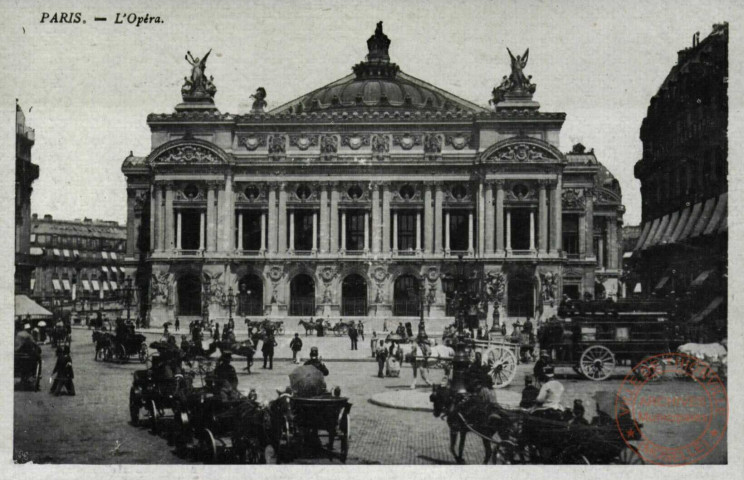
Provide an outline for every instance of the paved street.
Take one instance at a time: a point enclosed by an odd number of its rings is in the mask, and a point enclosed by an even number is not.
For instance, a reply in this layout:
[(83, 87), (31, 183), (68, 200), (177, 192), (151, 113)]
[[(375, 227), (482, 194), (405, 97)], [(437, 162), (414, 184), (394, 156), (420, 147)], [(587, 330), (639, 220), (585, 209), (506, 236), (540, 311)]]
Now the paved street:
[[(76, 377), (77, 397), (54, 397), (48, 394), (48, 379), (54, 363), (50, 346), (44, 346), (44, 379), (42, 392), (15, 391), (15, 454), (24, 453), (35, 463), (90, 463), (97, 464), (120, 463), (174, 464), (191, 462), (177, 457), (165, 439), (154, 435), (144, 428), (135, 428), (129, 424), (128, 395), (133, 371), (143, 368), (141, 364), (132, 362), (124, 365), (94, 362), (94, 350), (89, 331), (75, 329), (73, 333), (72, 351)], [(377, 365), (371, 361), (330, 361), (328, 365), (331, 373), (327, 380), (329, 387), (341, 385), (343, 395), (349, 396), (353, 404), (351, 428), (352, 434), (349, 463), (366, 464), (453, 464), (448, 448), (448, 432), (445, 422), (434, 418), (431, 413), (384, 408), (368, 403), (374, 393), (409, 387), (411, 379), (411, 368), (403, 368), (401, 378), (377, 379), (376, 374)], [(242, 373), (243, 362), (238, 358), (234, 364), (239, 372), (240, 390), (244, 392), (255, 387), (262, 402), (276, 397), (276, 389), (288, 385), (287, 375), (294, 367), (288, 360), (278, 360), (271, 371), (261, 369), (258, 361), (251, 376)], [(596, 391), (617, 389), (625, 372), (619, 368), (618, 375), (609, 381), (597, 383), (579, 379), (571, 374), (570, 378), (562, 379), (566, 388), (563, 404), (570, 405), (574, 398), (582, 398), (587, 406), (587, 418), (594, 413), (590, 396)], [(469, 437), (465, 456), (468, 463), (482, 462), (483, 448), (479, 440)], [(342, 352), (348, 348), (348, 338), (325, 338), (321, 350)], [(727, 457), (725, 439), (705, 461), (712, 463), (723, 463)], [(663, 429), (650, 424), (646, 431), (663, 437), (681, 436), (679, 430)], [(532, 369), (532, 365), (522, 365), (515, 383), (508, 388), (518, 393), (522, 389), (524, 372)], [(676, 392), (682, 394), (695, 388), (692, 383), (670, 380)], [(289, 342), (289, 335), (279, 339), (280, 346)], [(669, 383), (650, 388), (669, 388)], [(368, 353), (360, 341), (360, 352)], [(440, 376), (435, 371), (434, 380)], [(153, 340), (158, 336), (148, 335)]]

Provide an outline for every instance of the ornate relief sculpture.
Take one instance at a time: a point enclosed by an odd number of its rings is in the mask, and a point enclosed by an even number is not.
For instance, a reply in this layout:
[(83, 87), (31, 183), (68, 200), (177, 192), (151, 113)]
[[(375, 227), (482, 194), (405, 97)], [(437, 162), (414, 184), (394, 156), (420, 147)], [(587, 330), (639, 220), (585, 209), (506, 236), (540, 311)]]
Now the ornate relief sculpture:
[(252, 106), (252, 110), (251, 111), (255, 113), (258, 112), (258, 113), (263, 112), (265, 107), (267, 106), (267, 102), (265, 100), (267, 95), (266, 91), (263, 87), (259, 87), (254, 94), (249, 97), (254, 99)]
[(528, 48), (522, 56), (514, 56), (511, 51), (507, 47), (511, 62), (511, 74), (502, 78), (501, 84), (492, 91), (492, 99), (488, 102), (493, 105), (500, 103), (505, 99), (506, 95), (512, 93), (518, 96), (531, 96), (535, 91), (536, 85), (531, 82), (531, 76), (524, 75), (524, 68), (526, 67), (529, 55), (529, 50)]
[(213, 83), (213, 77), (206, 78), (205, 72), (206, 66), (206, 60), (211, 52), (211, 48), (203, 58), (193, 57), (189, 50), (184, 58), (192, 67), (191, 76), (184, 78), (185, 82), (182, 88), (182, 96), (186, 99), (210, 99), (216, 94), (216, 88)]
[(172, 275), (168, 273), (154, 274), (153, 272), (151, 280), (151, 300), (153, 304), (171, 304), (171, 293)]
[(221, 159), (211, 151), (206, 148), (196, 145), (180, 145), (167, 150), (154, 159), (153, 163), (195, 164), (197, 163), (208, 164), (216, 164), (223, 163)]
[(286, 153), (286, 139), (284, 135), (278, 134), (273, 134), (270, 138), (268, 150), (269, 154), (277, 155)]
[(260, 147), (266, 146), (266, 135), (250, 135), (246, 136), (240, 136), (238, 139), (238, 146), (245, 146), (248, 151), (253, 151)]
[(424, 149), (425, 153), (430, 154), (437, 154), (441, 153), (442, 146), (440, 137), (436, 134), (426, 134), (424, 142)]
[(371, 141), (372, 151), (380, 155), (389, 152), (390, 144), (390, 140), (388, 136), (383, 134), (379, 134), (373, 136)]
[(544, 302), (555, 302), (557, 299), (559, 275), (557, 273), (547, 272), (540, 275), (541, 282), (542, 286), (541, 292), (542, 298)]

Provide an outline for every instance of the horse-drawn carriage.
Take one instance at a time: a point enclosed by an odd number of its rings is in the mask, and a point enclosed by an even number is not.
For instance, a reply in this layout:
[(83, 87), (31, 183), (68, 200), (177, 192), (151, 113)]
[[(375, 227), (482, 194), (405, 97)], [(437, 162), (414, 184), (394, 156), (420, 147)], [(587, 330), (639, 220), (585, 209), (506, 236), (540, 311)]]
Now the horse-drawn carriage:
[(42, 374), (42, 361), (40, 348), (37, 346), (38, 351), (34, 352), (16, 352), (14, 356), (14, 378), (19, 378), (21, 385), (30, 387), (35, 391), (39, 391)]
[[(129, 403), (131, 425), (138, 426), (140, 422), (140, 410), (145, 409), (149, 415), (150, 421), (150, 427), (154, 434), (161, 430), (161, 423), (169, 409), (173, 418), (181, 408), (180, 404), (185, 394), (192, 390), (193, 375), (185, 374), (179, 374), (172, 377), (164, 378), (160, 377), (153, 368), (133, 372), (133, 382), (130, 390)], [(152, 357), (157, 363), (157, 355)]]
[[(275, 450), (277, 462), (285, 462), (304, 455), (308, 451), (320, 452), (330, 458), (338, 458), (345, 463), (347, 459), (351, 432), (350, 411), (352, 405), (347, 398), (329, 395), (310, 397), (300, 397), (288, 395), (282, 395), (271, 404), (271, 420), (274, 427)], [(339, 444), (336, 449), (336, 440)]]
[(131, 356), (136, 356), (141, 363), (144, 363), (148, 357), (149, 351), (146, 342), (146, 338), (143, 334), (129, 333), (122, 335), (116, 335), (110, 332), (101, 330), (94, 330), (92, 336), (93, 341), (95, 344), (95, 361), (116, 361), (122, 363), (127, 362)]
[(642, 364), (642, 368), (634, 369), (637, 375), (653, 380), (661, 378), (664, 372), (664, 363), (652, 357), (668, 352), (677, 345), (669, 311), (662, 305), (640, 305), (622, 302), (602, 301), (571, 301), (562, 303), (558, 312), (562, 319), (550, 321), (538, 329), (538, 339), (541, 349), (550, 352), (554, 365), (571, 367), (578, 373), (591, 380), (600, 381), (610, 377), (616, 365), (621, 364), (632, 366)]
[(266, 331), (266, 332), (271, 331), (275, 335), (283, 335), (285, 332), (284, 321), (274, 321), (266, 319), (262, 320), (253, 321), (246, 319), (245, 323), (249, 332), (253, 331), (255, 328), (257, 332)]

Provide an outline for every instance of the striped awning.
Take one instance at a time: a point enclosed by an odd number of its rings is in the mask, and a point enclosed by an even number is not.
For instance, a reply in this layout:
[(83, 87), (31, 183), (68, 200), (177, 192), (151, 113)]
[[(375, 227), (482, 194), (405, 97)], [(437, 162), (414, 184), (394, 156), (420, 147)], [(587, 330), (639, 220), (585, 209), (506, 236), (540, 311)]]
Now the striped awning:
[(704, 309), (692, 317), (690, 321), (692, 323), (698, 323), (705, 319), (723, 303), (724, 297), (720, 296), (713, 299), (709, 305)]
[(687, 206), (682, 211), (676, 225), (671, 237), (670, 242), (677, 242), (683, 231), (689, 218), (691, 211), (691, 207)]
[(676, 211), (671, 214), (668, 225), (663, 234), (660, 238), (659, 245), (665, 245), (671, 243), (671, 238), (674, 231), (678, 222), (680, 215), (680, 211)]
[(53, 254), (58, 257), (61, 256), (60, 250), (56, 248), (53, 249)]
[(668, 275), (661, 278), (661, 279), (657, 284), (654, 289), (655, 291), (657, 290), (661, 290), (668, 282), (670, 277)]
[(114, 291), (118, 289), (117, 283), (114, 281), (110, 281), (111, 290)]
[(634, 249), (634, 251), (639, 250), (642, 246), (644, 243), (648, 235), (650, 230), (651, 224), (650, 222), (646, 222), (644, 225), (642, 232)]
[(720, 226), (722, 221), (727, 215), (727, 193), (723, 192), (719, 197), (714, 211), (711, 219), (708, 225), (704, 231), (702, 235), (710, 235), (716, 233), (720, 230)]
[(670, 214), (666, 214), (661, 220), (658, 227), (656, 232), (653, 238), (647, 247), (655, 246), (659, 244), (668, 226), (670, 218)]
[(661, 219), (657, 217), (653, 222), (651, 228), (647, 237), (644, 243), (641, 248), (644, 250), (648, 248), (652, 244), (652, 240), (655, 238)]
[(64, 289), (64, 290), (69, 291), (71, 290), (70, 281), (67, 279), (63, 279), (62, 282)]
[(705, 203), (701, 214), (697, 221), (690, 237), (690, 238), (694, 238), (700, 236), (703, 232), (711, 220), (715, 206), (716, 198), (709, 198)]
[(68, 257), (69, 259), (70, 255), (70, 250), (66, 249), (63, 250), (64, 257)]
[(62, 288), (61, 287), (60, 281), (57, 279), (52, 279), (52, 282), (54, 291), (61, 291)]
[(106, 260), (110, 259), (109, 258), (108, 253), (104, 251), (102, 253), (101, 251), (102, 258)]
[(126, 276), (126, 273), (122, 267), (118, 267), (119, 270), (121, 274)]
[(692, 208), (690, 215), (680, 236), (677, 241), (682, 241), (688, 238), (691, 234), (699, 218), (700, 214), (702, 210), (702, 202), (695, 204)]
[(80, 253), (79, 250), (75, 249), (73, 251), (73, 255), (76, 257), (80, 257)]
[(44, 250), (42, 248), (38, 247), (31, 247), (30, 250), (30, 255), (36, 256), (40, 256), (44, 254)]
[(101, 283), (103, 291), (109, 291), (110, 289), (108, 283), (108, 282), (102, 280)]
[(94, 291), (99, 291), (100, 287), (99, 286), (99, 282), (96, 280), (91, 280), (91, 284), (92, 286)]
[(30, 278), (30, 290), (33, 292), (35, 285), (36, 281), (33, 277), (31, 280)]
[(690, 286), (693, 287), (698, 287), (702, 286), (709, 277), (714, 271), (714, 269), (712, 269), (704, 271), (697, 276), (691, 284)]
[(110, 273), (109, 270), (109, 268), (107, 266), (103, 265), (102, 267), (101, 265), (101, 270), (106, 273)]
[(91, 290), (90, 283), (88, 280), (84, 279), (82, 280), (83, 290), (85, 291), (89, 291)]
[(117, 261), (117, 256), (115, 252), (111, 252), (110, 255), (112, 260)]

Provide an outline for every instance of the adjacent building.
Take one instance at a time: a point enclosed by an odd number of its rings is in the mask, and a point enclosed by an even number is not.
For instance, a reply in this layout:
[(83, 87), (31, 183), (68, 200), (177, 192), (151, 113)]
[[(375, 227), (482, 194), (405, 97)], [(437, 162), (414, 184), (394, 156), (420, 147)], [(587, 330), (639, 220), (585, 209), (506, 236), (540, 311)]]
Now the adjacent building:
[(214, 104), (215, 84), (204, 72), (207, 58), (191, 58), (192, 72), (182, 88), (183, 102), (171, 113), (149, 115), (147, 121), (152, 133), (152, 151), (145, 156), (128, 155), (121, 168), (127, 180), (128, 206), (126, 263), (136, 274), (153, 326), (180, 317), (208, 315), (225, 318), (231, 308), (239, 314), (295, 321), (310, 316), (364, 318), (373, 329), (381, 329), (384, 318), (406, 321), (423, 312), (435, 331), (452, 320), (450, 275), (461, 260), (490, 287), (482, 310), (513, 319), (553, 315), (562, 296), (617, 296), (621, 264), (623, 206), (619, 184), (592, 152), (577, 144), (568, 154), (559, 150), (560, 133), (566, 114), (540, 111), (530, 78), (523, 73), (529, 54), (512, 58), (512, 71), (493, 92), (489, 108), (473, 103), (403, 72), (389, 57), (390, 42), (380, 25), (367, 43), (369, 55), (352, 68), (353, 73), (267, 112), (264, 87), (255, 92), (252, 112), (240, 115), (221, 113)]
[(31, 219), (30, 239), (31, 251), (35, 258), (35, 265), (30, 282), (30, 295), (39, 302), (50, 307), (73, 306), (79, 310), (86, 310), (92, 307), (99, 308), (108, 301), (117, 301), (121, 299), (121, 290), (126, 276), (123, 267), (126, 238), (126, 228), (113, 221), (91, 220), (56, 220), (49, 214), (40, 219), (35, 213)]
[(701, 41), (696, 33), (691, 47), (678, 52), (678, 60), (651, 101), (640, 131), (644, 157), (635, 164), (635, 176), (640, 180), (643, 203), (641, 234), (634, 248), (633, 263), (644, 291), (660, 296), (674, 298), (685, 307), (680, 310), (694, 328), (698, 339), (719, 339), (726, 334), (727, 304), (727, 200), (728, 36), (728, 23), (714, 25), (712, 33)]
[(32, 163), (31, 152), (35, 142), (35, 133), (34, 129), (26, 125), (25, 116), (20, 106), (16, 101), (16, 147), (15, 194), (15, 294), (28, 294), (31, 283), (31, 274), (34, 267), (34, 262), (30, 252), (31, 210), (32, 183), (39, 177), (39, 166)]

